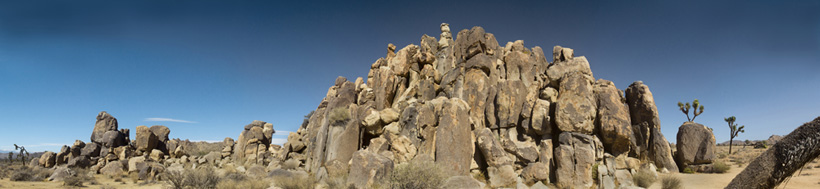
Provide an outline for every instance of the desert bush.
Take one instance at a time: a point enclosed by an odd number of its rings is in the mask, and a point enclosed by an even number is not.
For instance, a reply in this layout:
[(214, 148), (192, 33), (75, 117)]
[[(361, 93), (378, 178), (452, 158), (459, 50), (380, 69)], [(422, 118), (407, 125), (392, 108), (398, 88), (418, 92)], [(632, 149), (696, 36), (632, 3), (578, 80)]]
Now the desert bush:
[(665, 189), (681, 189), (683, 188), (681, 179), (675, 176), (669, 175), (670, 176), (665, 176), (661, 178), (662, 187), (660, 188)]
[(216, 188), (219, 189), (265, 189), (270, 187), (270, 182), (264, 179), (259, 179), (239, 180), (227, 179), (223, 179), (217, 184)]
[(10, 179), (12, 181), (43, 181), (51, 175), (53, 171), (49, 169), (39, 168), (34, 169), (23, 166), (19, 166), (17, 167), (12, 167)]
[(296, 175), (292, 176), (281, 176), (273, 177), (273, 185), (274, 185), (283, 189), (312, 189), (318, 182), (313, 176), (305, 175)]
[(216, 174), (212, 167), (204, 166), (196, 170), (186, 169), (182, 171), (176, 170), (170, 170), (163, 173), (162, 179), (173, 188), (177, 189), (190, 188), (204, 188), (211, 189), (216, 188), (216, 186), (219, 182), (221, 178)]
[(444, 183), (446, 176), (443, 171), (432, 162), (422, 161), (417, 162), (409, 162), (398, 165), (392, 173), (391, 180), (391, 188), (400, 188), (404, 189), (408, 188), (413, 189), (421, 188), (425, 189), (430, 188), (438, 188)]
[(691, 168), (687, 167), (685, 168), (684, 168), (682, 172), (685, 173), (689, 174), (693, 174), (694, 172)]
[(653, 184), (656, 180), (657, 178), (651, 173), (647, 170), (642, 169), (639, 171), (634, 175), (633, 176), (633, 180), (635, 184), (641, 187), (647, 188)]
[(82, 176), (74, 175), (76, 176), (71, 176), (64, 179), (64, 183), (63, 184), (64, 186), (73, 187), (83, 187), (84, 181), (84, 179), (80, 177)]
[(344, 125), (350, 118), (350, 115), (347, 108), (345, 107), (339, 107), (341, 108), (336, 108), (331, 111), (329, 115), (328, 119), (331, 123)]
[(715, 163), (714, 161), (712, 172), (715, 173), (725, 173), (732, 168), (729, 165), (721, 161), (716, 161)]
[(599, 164), (597, 163), (593, 165), (592, 170), (592, 175), (591, 175), (594, 180), (598, 180), (599, 179), (598, 176), (598, 168)]

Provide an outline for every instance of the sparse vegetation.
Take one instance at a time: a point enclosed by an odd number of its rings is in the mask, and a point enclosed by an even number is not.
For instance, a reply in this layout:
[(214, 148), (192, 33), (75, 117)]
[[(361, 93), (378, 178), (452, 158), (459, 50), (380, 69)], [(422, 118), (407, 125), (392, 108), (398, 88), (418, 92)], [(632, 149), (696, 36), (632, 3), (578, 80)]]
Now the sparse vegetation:
[(736, 121), (736, 117), (735, 116), (731, 116), (723, 119), (728, 123), (729, 128), (731, 129), (730, 133), (729, 148), (729, 154), (733, 153), (732, 152), (732, 148), (733, 140), (739, 133), (741, 133), (745, 132), (744, 128), (746, 127), (744, 126), (742, 126), (738, 127), (737, 124), (733, 123)]
[[(28, 151), (23, 146), (19, 146), (16, 144), (14, 144), (15, 148), (15, 150), (19, 150), (18, 154), (17, 155), (17, 159), (19, 159), (22, 164), (25, 164), (27, 161), (27, 159), (30, 155)], [(11, 157), (11, 154), (10, 155)]]
[(409, 188), (413, 189), (420, 188), (438, 188), (444, 183), (446, 176), (442, 170), (431, 162), (419, 161), (421, 162), (409, 162), (398, 165), (394, 170), (391, 177), (391, 188)]
[(591, 173), (592, 171), (592, 175), (591, 175), (594, 180), (599, 180), (598, 175), (598, 168), (599, 164), (597, 163), (593, 165), (592, 168)]
[(248, 177), (242, 174), (236, 173), (230, 173), (224, 176), (216, 186), (217, 189), (264, 189), (270, 187), (270, 182), (264, 179), (248, 179)]
[(654, 175), (647, 170), (643, 169), (639, 170), (634, 176), (633, 174), (633, 180), (636, 185), (642, 187), (647, 188), (653, 184), (657, 179)]
[(713, 163), (713, 167), (712, 172), (715, 173), (725, 173), (732, 168), (729, 165), (721, 161), (716, 161)]
[(278, 176), (273, 178), (274, 182), (274, 185), (283, 189), (312, 189), (318, 182), (313, 176), (307, 175), (296, 175), (292, 176)]
[(687, 167), (685, 168), (684, 168), (682, 172), (685, 173), (689, 174), (693, 174), (694, 172), (691, 168)]
[[(702, 113), (703, 113), (704, 107), (705, 106), (700, 105), (698, 99), (696, 99), (692, 102), (691, 106), (689, 102), (686, 103), (678, 102), (678, 105), (681, 111), (686, 115), (689, 122), (693, 122), (696, 117)], [(690, 109), (691, 109), (694, 108), (693, 115), (690, 120), (689, 113)]]
[(336, 108), (331, 111), (329, 115), (328, 120), (335, 125), (343, 125), (347, 123), (350, 119), (350, 115), (348, 109), (345, 107), (339, 107), (341, 108)]
[(162, 179), (173, 188), (177, 189), (192, 188), (204, 188), (211, 189), (215, 188), (219, 182), (221, 178), (216, 174), (212, 167), (206, 166), (194, 170), (186, 169), (182, 171), (176, 170), (169, 170), (163, 173)]
[[(10, 181), (42, 181), (49, 177), (53, 171), (50, 169), (37, 168), (33, 169), (22, 165), (12, 166), (8, 167), (10, 172), (11, 172), (10, 177)], [(8, 174), (7, 172), (3, 174)]]
[(683, 188), (681, 179), (677, 177), (672, 175), (668, 175), (661, 178), (662, 187), (660, 188), (665, 189), (681, 189)]

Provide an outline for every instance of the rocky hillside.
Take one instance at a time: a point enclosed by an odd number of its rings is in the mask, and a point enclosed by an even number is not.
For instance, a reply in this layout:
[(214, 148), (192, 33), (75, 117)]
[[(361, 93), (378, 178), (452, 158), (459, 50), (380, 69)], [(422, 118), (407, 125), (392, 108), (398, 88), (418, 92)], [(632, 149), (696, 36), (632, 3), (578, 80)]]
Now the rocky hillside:
[(500, 45), (493, 34), (487, 33), (480, 27), (462, 30), (453, 38), (448, 24), (442, 24), (439, 38), (423, 35), (419, 45), (410, 44), (400, 49), (389, 43), (386, 56), (378, 59), (372, 64), (367, 78), (357, 78), (354, 82), (339, 76), (309, 119), (296, 133), (291, 133), (278, 155), (281, 162), (298, 160), (301, 168), (321, 179), (329, 175), (348, 174), (347, 182), (359, 188), (369, 188), (373, 183), (387, 183), (387, 175), (396, 165), (418, 161), (433, 161), (452, 176), (485, 179), (490, 187), (513, 186), (517, 184), (554, 184), (560, 187), (587, 188), (597, 185), (606, 188), (632, 185), (632, 173), (644, 166), (648, 170), (679, 171), (672, 154), (672, 148), (660, 131), (661, 126), (651, 90), (640, 81), (633, 82), (624, 92), (616, 88), (612, 81), (595, 79), (586, 56), (575, 56), (573, 49), (557, 46), (552, 49), (552, 56), (547, 57), (541, 47), (527, 48), (521, 40)]

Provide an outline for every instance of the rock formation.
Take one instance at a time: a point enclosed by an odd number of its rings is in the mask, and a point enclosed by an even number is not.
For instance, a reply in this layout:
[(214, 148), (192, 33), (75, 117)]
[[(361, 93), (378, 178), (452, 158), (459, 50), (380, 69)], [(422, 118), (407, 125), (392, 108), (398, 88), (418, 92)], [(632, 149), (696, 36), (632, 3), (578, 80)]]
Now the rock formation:
[[(635, 82), (623, 93), (611, 81), (595, 80), (586, 57), (576, 57), (573, 49), (557, 46), (553, 47), (551, 63), (540, 47), (527, 48), (521, 40), (500, 46), (493, 34), (487, 33), (480, 27), (462, 30), (453, 38), (448, 24), (442, 24), (439, 40), (424, 34), (419, 45), (408, 45), (400, 49), (389, 43), (387, 55), (371, 64), (367, 78), (357, 78), (353, 83), (341, 77), (336, 80), (318, 106), (295, 133), (291, 133), (270, 167), (296, 162), (319, 179), (336, 174), (349, 174), (348, 183), (362, 189), (384, 180), (380, 174), (399, 164), (420, 159), (432, 160), (441, 167), (447, 167), (448, 176), (485, 175), (490, 187), (514, 186), (519, 177), (526, 185), (552, 183), (565, 187), (590, 187), (602, 181), (611, 182), (606, 186), (631, 186), (631, 172), (645, 164), (672, 171), (678, 171), (669, 144), (660, 132), (660, 123), (652, 94), (643, 82)], [(605, 171), (599, 175), (591, 175), (594, 167)]]

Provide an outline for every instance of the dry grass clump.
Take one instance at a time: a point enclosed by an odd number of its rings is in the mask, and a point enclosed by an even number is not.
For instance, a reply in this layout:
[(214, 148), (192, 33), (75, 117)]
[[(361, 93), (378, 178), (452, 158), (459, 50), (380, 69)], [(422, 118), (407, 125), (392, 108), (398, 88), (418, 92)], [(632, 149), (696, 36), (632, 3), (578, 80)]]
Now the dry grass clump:
[(273, 185), (274, 185), (283, 189), (312, 189), (319, 182), (312, 176), (304, 174), (300, 175), (299, 174), (295, 174), (291, 176), (279, 176), (273, 177)]
[(639, 171), (634, 175), (633, 176), (633, 180), (635, 184), (641, 187), (647, 188), (653, 184), (657, 179), (654, 175), (647, 170), (642, 169)]
[(665, 176), (661, 178), (662, 187), (660, 188), (665, 189), (681, 189), (683, 188), (681, 179), (675, 176), (669, 175), (670, 176)]
[[(10, 178), (8, 178), (12, 181), (43, 181), (51, 175), (53, 171), (51, 169), (39, 168), (34, 168), (34, 169), (24, 166), (9, 166)], [(8, 172), (4, 174), (9, 174)]]
[(186, 169), (182, 171), (176, 170), (170, 170), (165, 172), (162, 177), (165, 182), (175, 189), (193, 188), (214, 189), (219, 182), (221, 178), (215, 172), (212, 167), (204, 166), (196, 170)]
[(270, 182), (264, 179), (250, 179), (245, 175), (238, 173), (229, 173), (223, 177), (216, 187), (218, 189), (265, 189), (270, 187)]
[(432, 162), (424, 161), (417, 162), (409, 162), (398, 165), (393, 171), (391, 179), (391, 188), (438, 188), (443, 185), (446, 178), (446, 176), (443, 171)]
[(339, 107), (341, 108), (336, 108), (331, 111), (329, 115), (328, 119), (331, 123), (338, 124), (344, 124), (350, 119), (350, 115), (347, 108), (345, 107)]
[(713, 165), (712, 173), (725, 173), (732, 168), (729, 165), (721, 161), (715, 161)]
[(299, 160), (293, 159), (287, 159), (281, 166), (281, 168), (287, 170), (293, 170), (297, 168), (301, 163)]
[(69, 187), (82, 187), (86, 186), (83, 184), (89, 184), (93, 185), (98, 184), (96, 180), (93, 176), (88, 174), (90, 172), (86, 169), (72, 169), (75, 173), (74, 175), (67, 177), (63, 180), (63, 185)]

